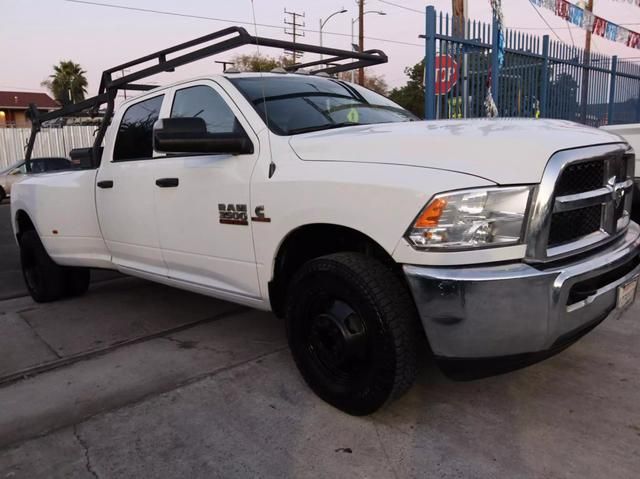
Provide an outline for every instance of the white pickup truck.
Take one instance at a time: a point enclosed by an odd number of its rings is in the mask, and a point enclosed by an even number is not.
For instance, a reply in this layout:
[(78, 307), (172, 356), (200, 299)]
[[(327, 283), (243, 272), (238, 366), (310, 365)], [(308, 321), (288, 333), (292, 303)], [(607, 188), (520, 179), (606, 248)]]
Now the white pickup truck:
[(389, 100), (359, 86), (328, 77), (293, 74), (228, 73), (159, 87), (123, 104), (110, 122), (99, 167), (33, 176), (14, 186), (11, 209), (26, 282), (35, 301), (50, 301), (87, 291), (90, 268), (105, 268), (276, 313), (285, 318), (291, 352), (306, 382), (322, 399), (353, 415), (369, 414), (407, 390), (415, 379), (419, 348), (429, 349), (447, 372), (461, 377), (476, 367), (495, 372), (530, 363), (564, 349), (615, 311), (633, 303), (640, 274), (640, 227), (630, 220), (635, 158), (628, 144), (612, 133), (563, 121), (521, 120), (421, 121)]

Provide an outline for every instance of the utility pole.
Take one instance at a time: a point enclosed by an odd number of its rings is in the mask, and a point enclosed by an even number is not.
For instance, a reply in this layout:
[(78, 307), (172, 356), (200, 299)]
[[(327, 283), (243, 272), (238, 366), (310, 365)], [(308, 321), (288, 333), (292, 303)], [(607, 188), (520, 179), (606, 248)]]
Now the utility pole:
[(456, 37), (463, 37), (464, 33), (464, 27), (467, 16), (467, 8), (468, 0), (452, 0), (453, 24), (453, 35)]
[[(364, 52), (364, 8), (365, 0), (358, 0), (359, 14), (359, 46), (360, 52)], [(364, 87), (365, 79), (364, 68), (360, 67), (358, 74), (358, 83)]]
[(302, 21), (298, 20), (305, 17), (305, 13), (300, 13), (287, 11), (285, 7), (284, 13), (290, 17), (284, 19), (284, 23), (290, 27), (290, 29), (285, 28), (285, 34), (291, 35), (294, 46), (292, 50), (285, 53), (290, 53), (292, 57), (293, 63), (296, 63), (298, 59), (302, 57), (302, 53), (296, 51), (295, 44), (298, 37), (304, 37), (305, 33), (298, 30), (303, 28), (307, 25)]
[[(452, 0), (453, 24), (453, 36), (465, 40), (465, 31), (467, 22), (468, 0)], [(462, 56), (462, 111), (464, 119), (468, 117), (468, 106), (469, 102), (468, 83), (468, 54), (464, 52), (465, 46), (461, 44)]]
[[(590, 66), (591, 62), (590, 56), (591, 52), (592, 28), (588, 28), (586, 32), (583, 63), (584, 61), (581, 89), (581, 119), (583, 123), (586, 123), (587, 117), (587, 106), (589, 95), (589, 85), (590, 71), (588, 67)], [(588, 0), (584, 10), (589, 12), (593, 12), (594, 0)]]

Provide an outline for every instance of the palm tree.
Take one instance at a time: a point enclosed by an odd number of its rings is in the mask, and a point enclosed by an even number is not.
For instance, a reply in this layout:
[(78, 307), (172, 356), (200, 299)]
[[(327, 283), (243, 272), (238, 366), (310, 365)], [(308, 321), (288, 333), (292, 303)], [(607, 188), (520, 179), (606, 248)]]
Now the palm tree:
[(54, 73), (46, 80), (40, 83), (50, 90), (56, 100), (63, 104), (75, 103), (84, 100), (87, 89), (88, 82), (85, 76), (86, 73), (79, 64), (75, 63), (70, 60), (65, 61), (60, 61), (58, 65), (53, 66)]

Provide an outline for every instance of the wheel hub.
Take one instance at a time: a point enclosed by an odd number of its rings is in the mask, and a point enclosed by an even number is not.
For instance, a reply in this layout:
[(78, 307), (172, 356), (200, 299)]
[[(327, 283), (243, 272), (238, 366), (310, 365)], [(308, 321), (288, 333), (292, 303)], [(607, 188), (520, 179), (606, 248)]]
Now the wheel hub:
[(311, 345), (318, 358), (323, 364), (331, 369), (338, 369), (345, 371), (352, 362), (362, 358), (365, 352), (366, 340), (366, 332), (364, 323), (357, 313), (346, 303), (337, 300), (332, 302), (325, 308), (312, 318), (310, 334)]

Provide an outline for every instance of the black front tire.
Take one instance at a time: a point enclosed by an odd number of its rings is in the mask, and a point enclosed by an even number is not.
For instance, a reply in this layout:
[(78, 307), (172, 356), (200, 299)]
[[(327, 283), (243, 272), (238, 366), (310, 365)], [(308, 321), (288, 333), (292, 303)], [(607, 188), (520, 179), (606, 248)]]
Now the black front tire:
[(69, 267), (65, 267), (66, 285), (65, 292), (68, 297), (76, 297), (84, 295), (88, 290), (90, 283), (90, 268)]
[(359, 416), (373, 413), (385, 404), (399, 397), (407, 391), (415, 381), (417, 366), (416, 353), (421, 336), (414, 304), (406, 287), (390, 268), (376, 260), (358, 253), (338, 253), (315, 259), (305, 264), (293, 279), (288, 292), (286, 319), (288, 341), (295, 361), (306, 382), (319, 397), (346, 413)]
[(30, 230), (23, 233), (20, 239), (20, 250), (22, 271), (26, 286), (32, 298), (37, 302), (42, 303), (54, 301), (65, 297), (82, 295), (88, 290), (90, 274), (88, 269), (82, 268), (63, 267), (55, 263), (47, 253), (36, 231)]

